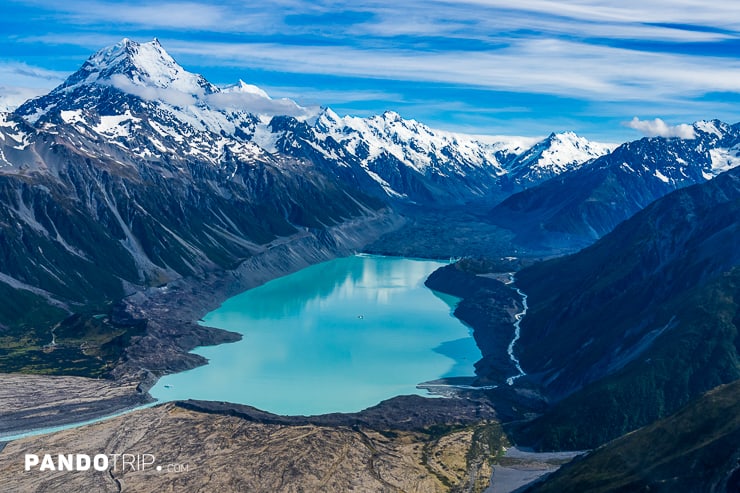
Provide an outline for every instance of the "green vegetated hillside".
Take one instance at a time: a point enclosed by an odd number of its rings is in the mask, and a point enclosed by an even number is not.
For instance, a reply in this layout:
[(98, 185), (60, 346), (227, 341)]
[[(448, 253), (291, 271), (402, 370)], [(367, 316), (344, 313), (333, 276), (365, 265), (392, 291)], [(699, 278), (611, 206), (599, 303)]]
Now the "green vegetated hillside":
[(530, 380), (536, 382), (553, 405), (545, 415), (515, 431), (517, 440), (544, 448), (589, 449), (672, 413), (695, 396), (718, 385), (740, 378), (739, 296), (740, 232), (740, 171), (731, 171), (708, 183), (678, 191), (656, 202), (592, 246), (572, 256), (549, 261), (519, 272), (516, 283), (529, 295), (530, 309), (522, 325), (522, 336), (517, 351)]
[(527, 491), (533, 493), (590, 492), (594, 493), (661, 492), (733, 493), (740, 490), (740, 387), (740, 380), (717, 388), (695, 400), (674, 414), (605, 445), (582, 459), (565, 466), (542, 483)]
[(703, 287), (694, 289), (656, 308), (660, 315), (675, 317), (674, 322), (639, 356), (620, 370), (599, 380), (558, 402), (543, 416), (518, 431), (519, 439), (534, 443), (543, 448), (565, 448), (576, 449), (591, 448), (669, 414), (698, 394), (721, 384), (740, 378), (740, 330), (740, 269), (736, 268)]

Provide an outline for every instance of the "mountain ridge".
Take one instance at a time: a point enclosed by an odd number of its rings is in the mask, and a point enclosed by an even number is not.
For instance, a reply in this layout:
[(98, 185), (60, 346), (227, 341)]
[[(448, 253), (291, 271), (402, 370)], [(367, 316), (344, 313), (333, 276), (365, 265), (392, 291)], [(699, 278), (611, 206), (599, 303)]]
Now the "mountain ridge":
[[(526, 150), (523, 146), (532, 144), (532, 138), (506, 138), (497, 142), (466, 135), (434, 130), (413, 120), (405, 120), (392, 110), (369, 118), (339, 117), (328, 108), (321, 110), (302, 107), (287, 99), (273, 100), (263, 90), (242, 81), (231, 87), (218, 88), (199, 75), (187, 72), (164, 50), (157, 40), (140, 44), (126, 39), (94, 54), (63, 84), (46, 95), (24, 103), (14, 112), (34, 124), (86, 126), (88, 130), (124, 141), (143, 112), (152, 115), (157, 126), (148, 132), (175, 139), (183, 132), (194, 141), (177, 149), (217, 163), (221, 149), (255, 145), (251, 152), (281, 153), (299, 158), (307, 156), (330, 172), (350, 165), (352, 176), (340, 169), (338, 174), (381, 197), (412, 202), (465, 202), (484, 198), (498, 200), (506, 195), (501, 178), (507, 171), (506, 164)], [(537, 165), (548, 172), (527, 175), (525, 165), (519, 162), (515, 187), (522, 179), (530, 185), (606, 152), (607, 148), (564, 133), (582, 144), (582, 152), (565, 163), (541, 163), (547, 153), (540, 152)], [(78, 111), (82, 108), (99, 108), (100, 115), (73, 114), (60, 112)], [(157, 141), (151, 139), (149, 152), (156, 156)], [(539, 144), (546, 151), (554, 135)], [(96, 120), (107, 116), (106, 125)], [(208, 153), (206, 149), (219, 149), (218, 153)]]
[[(740, 260), (740, 168), (735, 168), (707, 182), (680, 189), (658, 200), (623, 223), (593, 245), (575, 254), (528, 267), (517, 274), (517, 285), (528, 295), (529, 307), (517, 346), (517, 353), (529, 381), (536, 384), (553, 405), (546, 414), (523, 427), (522, 436), (545, 448), (591, 448), (661, 417), (687, 403), (689, 398), (720, 384), (740, 378), (740, 349), (738, 342), (738, 271)], [(599, 424), (592, 426), (597, 415)]]
[(716, 121), (701, 121), (694, 124), (696, 139), (645, 138), (620, 145), (610, 153), (596, 159), (576, 169), (567, 171), (537, 186), (512, 195), (492, 209), (490, 216), (493, 223), (512, 230), (523, 244), (547, 244), (554, 246), (570, 243), (580, 247), (590, 244), (612, 230), (618, 224), (659, 198), (676, 189), (710, 180), (719, 174), (740, 165), (740, 126)]

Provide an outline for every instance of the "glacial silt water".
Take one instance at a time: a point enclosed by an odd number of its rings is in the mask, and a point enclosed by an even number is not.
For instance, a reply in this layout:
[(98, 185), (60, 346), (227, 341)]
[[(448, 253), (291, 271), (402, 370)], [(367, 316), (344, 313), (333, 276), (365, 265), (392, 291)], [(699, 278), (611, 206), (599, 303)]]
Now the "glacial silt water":
[(208, 365), (162, 378), (150, 393), (159, 400), (200, 399), (241, 403), (279, 414), (301, 415), (358, 411), (397, 395), (427, 393), (416, 387), (419, 383), (445, 377), (474, 375), (473, 364), (481, 357), (468, 328), (451, 315), (457, 299), (432, 292), (422, 284), (428, 275), (444, 263), (432, 261), (362, 255), (339, 259), (313, 266), (235, 296), (204, 318), (203, 324), (241, 333), (241, 342), (198, 348), (195, 352), (211, 360)]

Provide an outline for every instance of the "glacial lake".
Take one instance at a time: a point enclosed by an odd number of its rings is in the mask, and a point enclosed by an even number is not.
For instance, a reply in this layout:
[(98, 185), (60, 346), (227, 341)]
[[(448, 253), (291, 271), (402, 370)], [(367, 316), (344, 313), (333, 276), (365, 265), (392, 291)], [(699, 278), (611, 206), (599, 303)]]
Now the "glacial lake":
[(150, 392), (159, 401), (194, 399), (224, 401), (250, 405), (269, 412), (286, 415), (310, 415), (334, 412), (356, 412), (395, 396), (410, 394), (427, 395), (426, 391), (417, 389), (418, 384), (439, 378), (474, 375), (473, 364), (482, 357), (469, 329), (452, 315), (457, 298), (434, 292), (423, 285), (427, 276), (445, 263), (433, 261), (359, 255), (315, 265), (288, 276), (277, 279), (229, 299), (203, 319), (203, 324), (241, 333), (244, 339), (236, 343), (197, 348), (194, 352), (210, 359), (208, 365), (162, 378)]

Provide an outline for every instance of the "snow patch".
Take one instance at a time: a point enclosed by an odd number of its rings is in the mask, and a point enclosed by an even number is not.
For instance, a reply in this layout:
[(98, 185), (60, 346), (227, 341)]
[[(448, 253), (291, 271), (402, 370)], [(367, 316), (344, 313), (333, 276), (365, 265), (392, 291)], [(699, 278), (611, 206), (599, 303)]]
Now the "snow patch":
[(98, 133), (104, 134), (110, 137), (129, 137), (132, 123), (137, 123), (141, 121), (141, 119), (134, 117), (128, 109), (123, 115), (112, 115), (100, 116), (100, 123), (92, 128)]
[(719, 129), (717, 127), (714, 122), (710, 121), (698, 121), (694, 123), (694, 127), (698, 130), (705, 133), (714, 135), (720, 138), (724, 137), (724, 133)]
[(68, 124), (80, 123), (84, 123), (85, 121), (82, 115), (82, 110), (78, 109), (79, 110), (60, 111), (60, 115), (63, 121)]
[(712, 164), (711, 172), (714, 176), (740, 165), (740, 146), (736, 146), (730, 149), (724, 148), (717, 148), (709, 150)]
[(267, 123), (262, 122), (256, 126), (252, 138), (253, 142), (266, 151), (273, 154), (278, 152), (277, 149), (277, 142), (280, 136), (277, 134), (272, 132)]
[(670, 183), (670, 179), (664, 175), (658, 170), (655, 170), (654, 175), (656, 177), (665, 183)]

